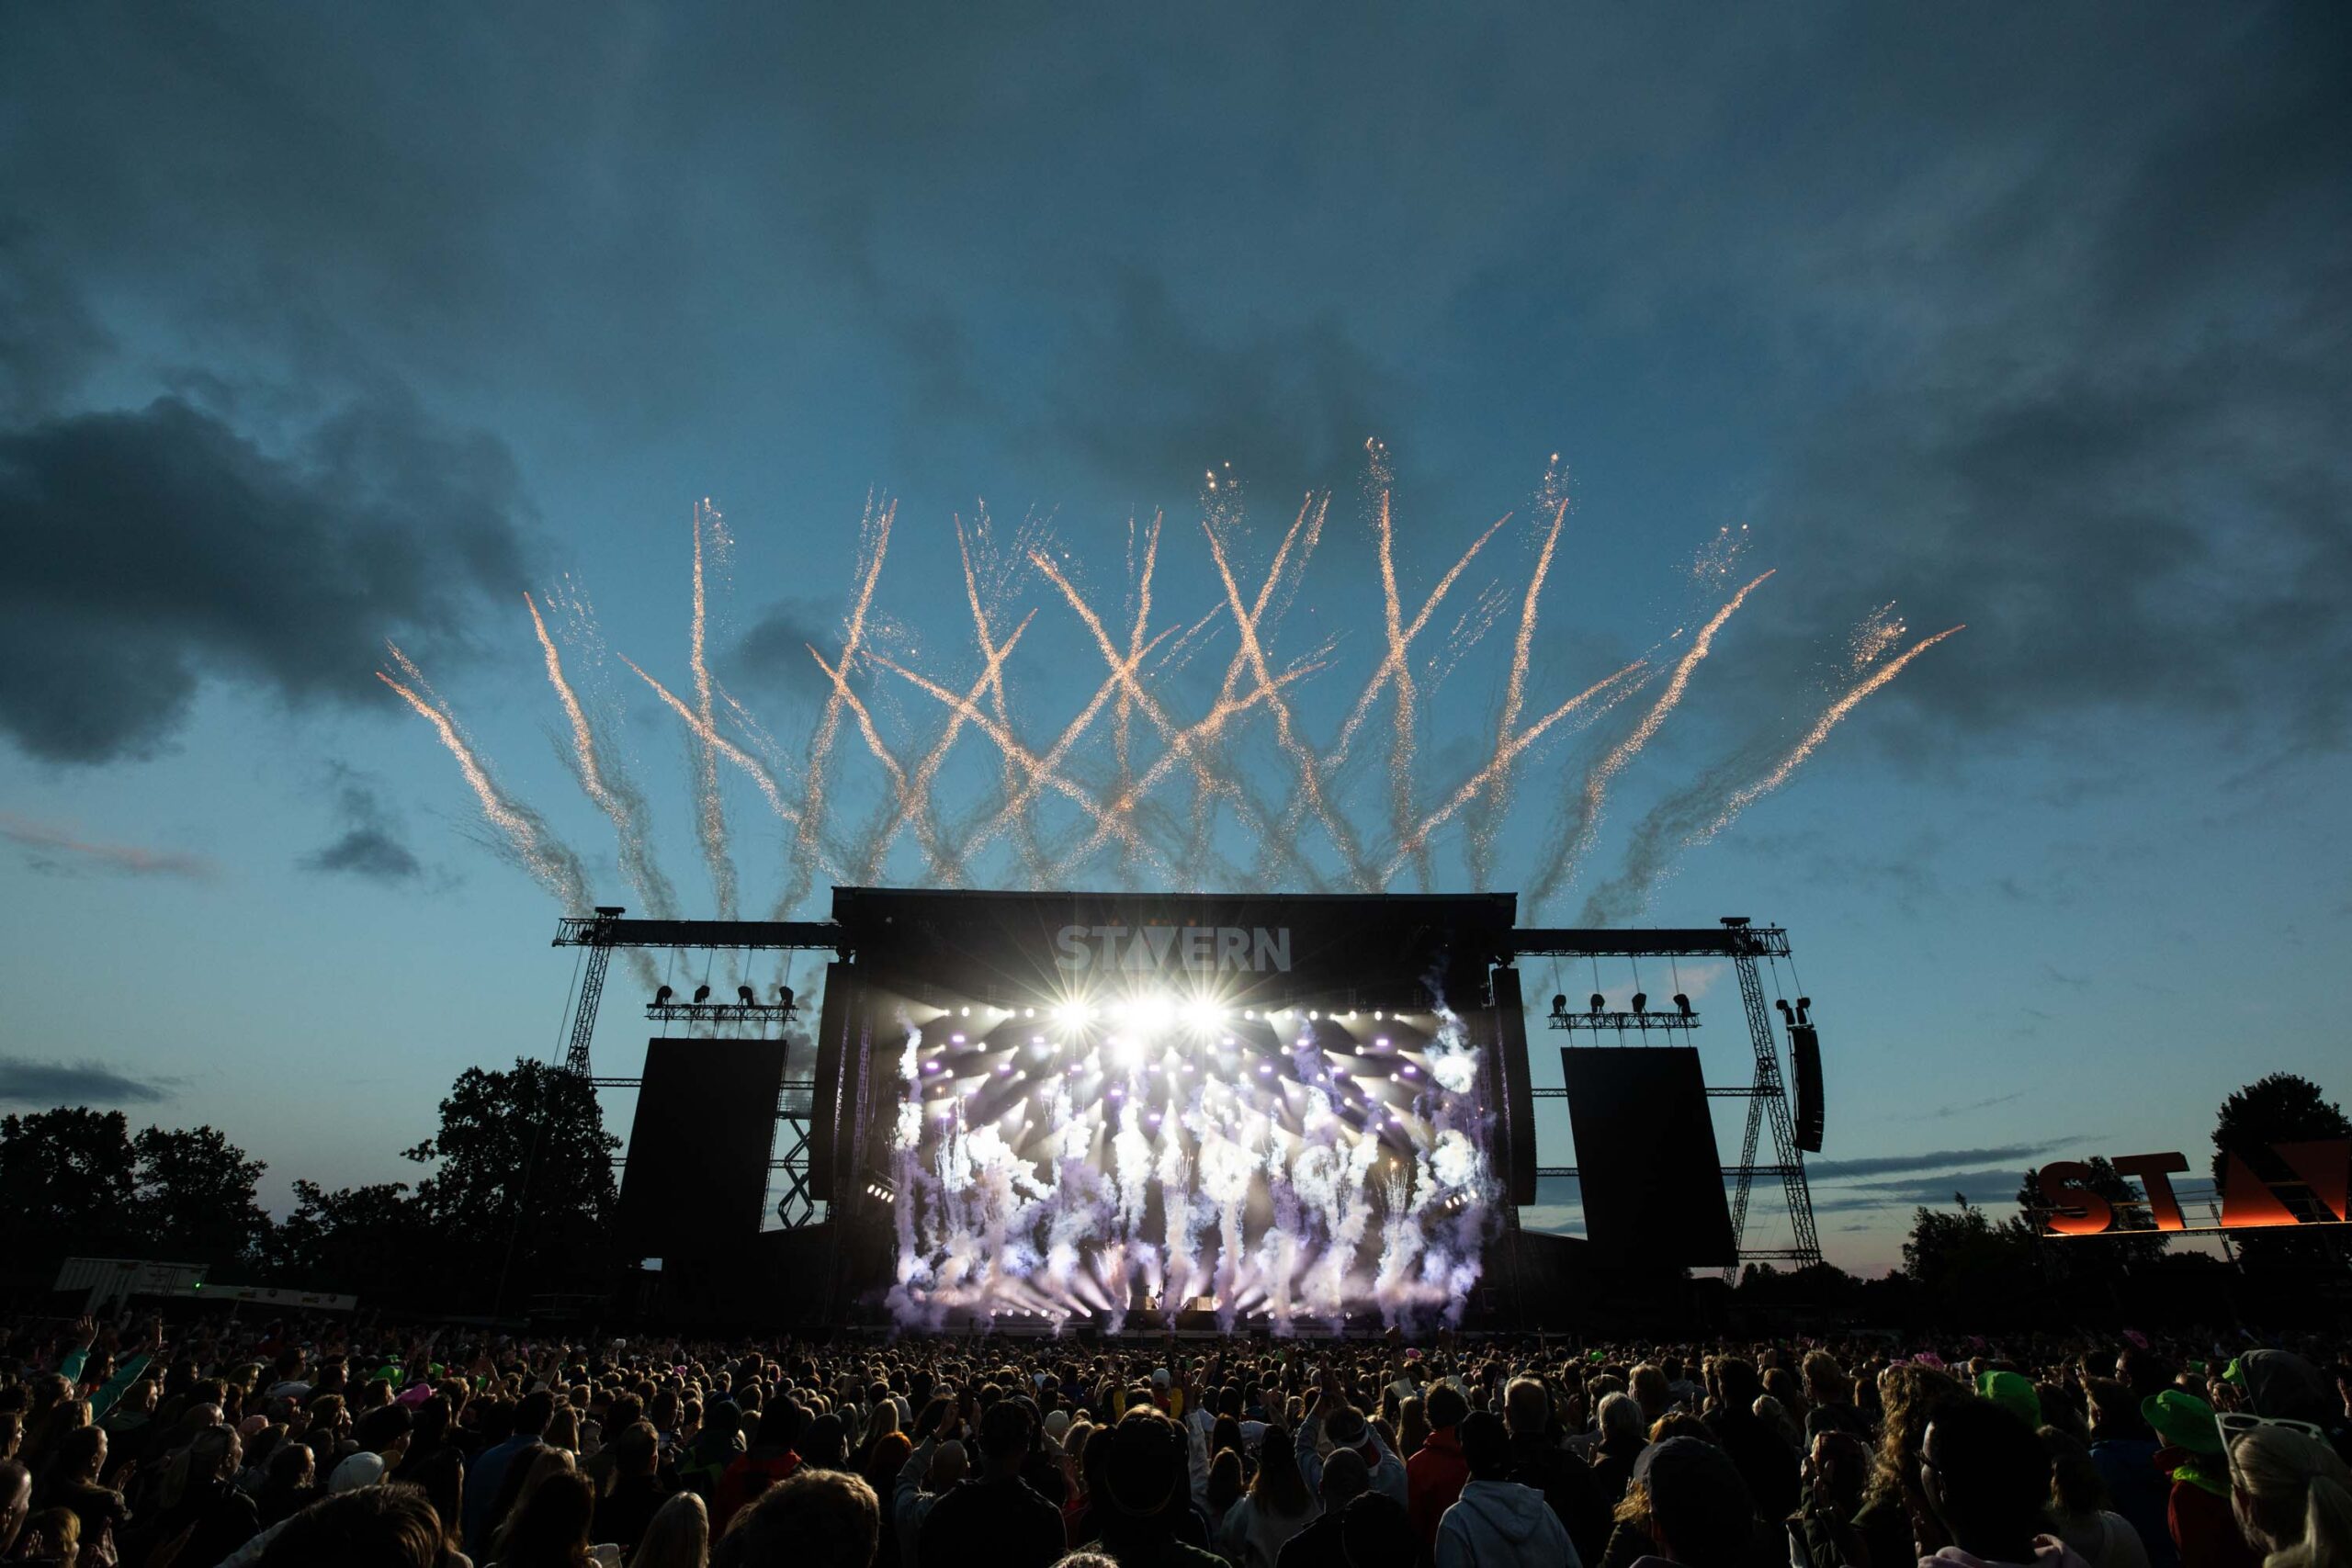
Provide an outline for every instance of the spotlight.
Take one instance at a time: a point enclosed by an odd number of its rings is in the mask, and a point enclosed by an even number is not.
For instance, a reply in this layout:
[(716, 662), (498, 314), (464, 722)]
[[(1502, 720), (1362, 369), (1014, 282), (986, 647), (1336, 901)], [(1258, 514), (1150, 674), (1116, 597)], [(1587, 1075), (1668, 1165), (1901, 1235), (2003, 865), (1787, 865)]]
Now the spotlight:
[(1307, 1016), (1310, 1021), (1319, 1021), (1319, 1012), (1315, 1010), (1309, 1010)]
[(674, 994), (673, 987), (666, 984), (659, 987), (654, 998), (654, 1006), (659, 1007), (666, 1007)]
[(779, 1006), (787, 1015), (795, 1010), (796, 996), (792, 987), (780, 984), (777, 988)]
[(1552, 1000), (1552, 1011), (1555, 1014), (1565, 1013), (1566, 1010), (1566, 998), (1565, 994), (1555, 994)]
[(969, 1018), (971, 1010), (968, 1006), (965, 1006), (960, 1010), (960, 1016)]
[(1255, 1009), (1245, 1009), (1243, 1016), (1248, 1021), (1254, 1021), (1258, 1016)]
[(1694, 1014), (1690, 999), (1686, 994), (1677, 992), (1672, 998), (1680, 1016), (1686, 1020), (1690, 1019)]
[(1646, 993), (1636, 991), (1632, 998), (1632, 1010), (1636, 1015), (1646, 1014)]
[(1034, 1019), (1035, 1012), (1035, 1007), (1025, 1007), (1023, 1010), (1023, 1018), (1027, 1019)]
[(746, 1009), (756, 1005), (755, 993), (748, 984), (737, 986), (739, 1003)]
[(707, 1002), (712, 989), (707, 983), (697, 987), (693, 998), (695, 1005), (702, 1005)]
[(1595, 1016), (1600, 1015), (1605, 1009), (1605, 998), (1601, 993), (1591, 993), (1589, 999), (1589, 1014)]

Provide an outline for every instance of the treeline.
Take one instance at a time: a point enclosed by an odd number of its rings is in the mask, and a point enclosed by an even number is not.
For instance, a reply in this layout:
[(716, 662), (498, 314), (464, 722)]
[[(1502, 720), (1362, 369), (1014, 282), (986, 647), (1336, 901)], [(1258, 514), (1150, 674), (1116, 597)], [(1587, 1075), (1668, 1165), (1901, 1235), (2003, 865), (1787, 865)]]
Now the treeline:
[[(2053, 1237), (2041, 1218), (2038, 1170), (2022, 1171), (2014, 1212), (2000, 1214), (1959, 1196), (1951, 1209), (1918, 1207), (1902, 1250), (1902, 1267), (1879, 1280), (1860, 1280), (1827, 1265), (1789, 1273), (1754, 1266), (1742, 1278), (1740, 1299), (1753, 1305), (1788, 1304), (1843, 1311), (1856, 1322), (1893, 1325), (1955, 1323), (1986, 1329), (2048, 1325), (2055, 1313), (2141, 1321), (2284, 1321), (2321, 1309), (2352, 1270), (2352, 1233), (2342, 1227), (2253, 1231), (2232, 1235), (2228, 1261), (2207, 1251), (2176, 1250), (2139, 1203), (2140, 1190), (2104, 1158), (2093, 1158), (2089, 1187), (2118, 1203), (2118, 1234), (2083, 1238)], [(2309, 1078), (2275, 1073), (2239, 1089), (2220, 1106), (2212, 1136), (2211, 1173), (2217, 1183), (2228, 1156), (2238, 1155), (2267, 1180), (2288, 1177), (2271, 1145), (2352, 1136), (2352, 1120)]]
[(512, 1070), (467, 1069), (440, 1104), (437, 1134), (399, 1152), (421, 1168), (417, 1180), (333, 1189), (298, 1179), (291, 1211), (278, 1223), (258, 1201), (265, 1167), (213, 1128), (131, 1130), (123, 1112), (66, 1107), (0, 1119), (0, 1247), (18, 1295), (45, 1290), (66, 1256), (132, 1258), (206, 1264), (211, 1282), (257, 1282), (359, 1293), (372, 1303), (460, 1313), (518, 1306), (536, 1294), (607, 1289), (616, 1261), (611, 1245), (616, 1137), (606, 1132), (592, 1085), (546, 1064), (518, 1059)]

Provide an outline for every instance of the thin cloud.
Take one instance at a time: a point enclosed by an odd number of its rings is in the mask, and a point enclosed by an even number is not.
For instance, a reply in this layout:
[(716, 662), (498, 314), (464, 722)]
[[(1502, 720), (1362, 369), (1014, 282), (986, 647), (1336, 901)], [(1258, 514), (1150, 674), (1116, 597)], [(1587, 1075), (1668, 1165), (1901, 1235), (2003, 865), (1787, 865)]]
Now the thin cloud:
[(1966, 1102), (1947, 1103), (1931, 1111), (1900, 1118), (1905, 1121), (1946, 1120), (1956, 1116), (2015, 1102), (2025, 1098), (2025, 1091), (2021, 1090)]
[(91, 1060), (79, 1063), (46, 1062), (14, 1056), (0, 1056), (0, 1103), (38, 1106), (148, 1104), (164, 1100), (169, 1095), (156, 1084), (130, 1077)]
[(1920, 1152), (1907, 1155), (1807, 1162), (1807, 1175), (1816, 1182), (1842, 1182), (1866, 1178), (1984, 1165), (1989, 1162), (2030, 1159), (2053, 1146), (2046, 1143), (2039, 1144)]
[(1840, 1189), (1815, 1200), (1816, 1213), (1834, 1213), (1951, 1206), (1955, 1196), (1963, 1196), (1973, 1206), (1994, 1207), (2012, 1202), (2023, 1181), (2023, 1169), (1993, 1168), (1949, 1171), (1894, 1181), (1864, 1183)]
[(200, 882), (213, 881), (220, 874), (216, 862), (193, 852), (84, 839), (57, 825), (40, 822), (13, 814), (0, 813), (0, 837), (21, 847), (29, 868), (47, 874), (74, 874), (95, 872), (146, 877), (166, 877)]
[(300, 868), (316, 873), (351, 874), (390, 885), (412, 882), (424, 874), (421, 861), (401, 838), (397, 824), (376, 790), (357, 772), (338, 764), (333, 769), (340, 835), (322, 847), (299, 858)]

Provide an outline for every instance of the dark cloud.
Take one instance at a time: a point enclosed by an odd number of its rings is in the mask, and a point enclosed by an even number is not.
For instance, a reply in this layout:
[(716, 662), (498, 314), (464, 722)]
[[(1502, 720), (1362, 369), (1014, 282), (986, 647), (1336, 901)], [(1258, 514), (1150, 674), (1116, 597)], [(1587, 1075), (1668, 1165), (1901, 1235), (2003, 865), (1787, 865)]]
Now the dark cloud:
[(423, 875), (424, 866), (400, 836), (398, 827), (374, 786), (350, 769), (340, 767), (334, 769), (336, 817), (341, 831), (331, 842), (300, 858), (300, 867), (315, 873), (345, 874), (390, 885), (411, 883)]
[[(1905, 676), (1899, 691), (1942, 730), (2030, 727), (2094, 708), (2161, 709), (2225, 724), (2272, 726), (2292, 745), (2339, 743), (2351, 713), (2352, 448), (2329, 433), (2352, 428), (2352, 12), (2281, 6), (2246, 13), (2199, 44), (2196, 70), (2165, 69), (2183, 37), (2142, 38), (2098, 62), (2083, 91), (1974, 144), (1942, 207), (1859, 209), (1817, 250), (1860, 305), (1825, 314), (1879, 344), (1882, 367), (1795, 449), (1769, 507), (1806, 565), (1788, 605), (1806, 624), (1875, 597), (1898, 596), (1919, 629), (1966, 620), (1971, 631)], [(2103, 27), (2068, 42), (2087, 62), (2118, 40)]]
[(78, 383), (85, 367), (106, 344), (106, 336), (53, 260), (37, 253), (34, 240), (21, 222), (0, 218), (0, 419), (26, 419), (52, 407)]
[(10, 567), (0, 578), (0, 728), (32, 755), (63, 762), (96, 762), (149, 753), (168, 740), (206, 679), (243, 682), (296, 704), (381, 697), (371, 676), (388, 636), (431, 649), (464, 641), (466, 620), (482, 598), (523, 581), (517, 476), (504, 448), (491, 438), (442, 431), (406, 399), (388, 394), (356, 402), (325, 418), (283, 454), (266, 450), (215, 412), (169, 396), (141, 409), (61, 414), (0, 433), (0, 543)]
[(2013, 1169), (1991, 1168), (1952, 1171), (1896, 1181), (1865, 1183), (1838, 1187), (1815, 1198), (1815, 1212), (1830, 1213), (1868, 1210), (1951, 1207), (1956, 1194), (1963, 1196), (1973, 1205), (1991, 1208), (2013, 1202), (2024, 1179), (2023, 1168)]
[(785, 598), (767, 606), (736, 642), (727, 661), (730, 676), (772, 693), (817, 699), (829, 693), (831, 684), (808, 651), (812, 646), (831, 662), (839, 656), (839, 606), (822, 598)]
[(39, 1061), (13, 1055), (0, 1055), (0, 1103), (47, 1107), (63, 1105), (113, 1106), (160, 1102), (169, 1097), (163, 1088), (122, 1075), (93, 1061), (75, 1064)]
[(28, 866), (44, 874), (75, 875), (92, 873), (179, 879), (200, 882), (210, 881), (219, 874), (219, 867), (208, 857), (186, 852), (90, 840), (62, 825), (41, 822), (7, 813), (0, 813), (0, 838), (21, 847)]
[[(1202, 321), (1186, 310), (1165, 276), (1141, 264), (1113, 263), (1074, 284), (1063, 329), (1043, 375), (989, 361), (951, 316), (934, 310), (897, 322), (893, 333), (908, 358), (925, 412), (973, 424), (1034, 457), (1078, 458), (1104, 477), (1149, 495), (1182, 497), (1197, 490), (1211, 468), (1249, 476), (1301, 476), (1322, 482), (1361, 468), (1365, 439), (1406, 423), (1413, 411), (1401, 381), (1328, 312), (1291, 320)], [(1040, 389), (1034, 398), (1019, 394), (1023, 383)]]
[(2053, 1146), (2047, 1144), (2027, 1145), (1922, 1152), (1908, 1155), (1806, 1162), (1807, 1175), (1815, 1181), (1837, 1182), (1859, 1178), (1945, 1169), (1993, 1161), (2026, 1161)]

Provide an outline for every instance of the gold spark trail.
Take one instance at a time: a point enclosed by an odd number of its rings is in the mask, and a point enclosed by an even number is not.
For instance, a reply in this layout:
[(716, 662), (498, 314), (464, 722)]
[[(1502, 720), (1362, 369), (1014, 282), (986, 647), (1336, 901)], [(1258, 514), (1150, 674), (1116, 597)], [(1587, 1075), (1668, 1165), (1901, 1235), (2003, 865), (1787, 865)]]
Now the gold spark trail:
[[(1280, 592), (1286, 572), (1303, 573), (1317, 546), (1328, 514), (1329, 498), (1305, 497), (1300, 509), (1277, 548), (1246, 616), (1235, 612), (1237, 626), (1246, 623), (1249, 636), (1254, 638), (1270, 615), (1279, 619), (1278, 595), (1285, 605), (1290, 595)], [(1217, 788), (1200, 785), (1197, 765), (1187, 863), (1198, 863), (1205, 856), (1215, 800), (1220, 794), (1234, 800), (1238, 816), (1247, 818), (1253, 807), (1235, 779), (1220, 776)], [(1266, 832), (1261, 812), (1261, 879), (1269, 880), (1288, 864), (1319, 885), (1320, 878), (1297, 848), (1295, 818), (1289, 832)], [(1220, 682), (1217, 705), (1231, 701), (1250, 661), (1246, 647), (1237, 646)], [(1289, 565), (1294, 549), (1299, 557), (1295, 570)]]
[(524, 595), (543, 655), (548, 677), (558, 696), (571, 728), (575, 762), (582, 789), (613, 823), (617, 841), (618, 859), (625, 879), (645, 902), (648, 914), (656, 919), (674, 918), (677, 908), (670, 884), (648, 853), (642, 801), (623, 777), (609, 775), (599, 752), (594, 728), (564, 671), (560, 653), (531, 592)]
[(1125, 843), (1172, 874), (1174, 869), (1150, 847), (1115, 808), (1103, 806), (1091, 793), (1051, 772), (977, 705), (978, 685), (971, 694), (961, 695), (878, 653), (870, 655), (876, 662), (950, 707), (987, 737), (1028, 773), (1033, 788), (1049, 788), (1065, 795), (1095, 818), (1105, 835), (1117, 835)]
[(848, 618), (842, 652), (823, 713), (810, 741), (809, 760), (804, 771), (804, 799), (786, 889), (779, 903), (779, 911), (795, 910), (807, 897), (820, 851), (827, 805), (826, 778), (842, 708), (852, 701), (846, 675), (863, 647), (866, 621), (886, 556), (896, 508), (895, 502), (885, 500), (878, 505), (870, 498), (861, 529), (865, 559)]
[(668, 690), (660, 681), (623, 655), (616, 655), (632, 671), (713, 750), (742, 769), (752, 780), (779, 818), (797, 828), (803, 824), (803, 813), (786, 801), (777, 779), (765, 766), (712, 728), (706, 728), (695, 708)]
[(1636, 660), (1576, 694), (1498, 748), (1497, 753), (1483, 769), (1464, 782), (1444, 804), (1421, 820), (1404, 841), (1397, 846), (1381, 878), (1384, 887), (1409, 862), (1424, 853), (1430, 835), (1464, 807), (1506, 777), (1513, 761), (1555, 725), (1575, 713), (1595, 698), (1624, 686), (1630, 677), (1646, 667), (1646, 660)]
[(1370, 875), (1355, 837), (1328, 797), (1323, 773), (1316, 750), (1300, 735), (1288, 703), (1272, 690), (1272, 674), (1258, 632), (1256, 615), (1244, 608), (1242, 594), (1223, 546), (1215, 531), (1204, 525), (1204, 529), (1239, 637), (1238, 656), (1246, 660), (1260, 688), (1269, 691), (1267, 703), (1273, 718), (1277, 741), (1296, 770), (1300, 790), (1349, 868), (1349, 874), (1359, 888), (1368, 886)]
[[(955, 525), (967, 604), (972, 615), (977, 641), (991, 677), (988, 693), (991, 713), (999, 728), (1010, 736), (1014, 732), (1002, 668), (1003, 659), (994, 639), (991, 615), (983, 601), (967, 533), (959, 516)], [(1034, 885), (1043, 886), (1046, 869), (1032, 816), (1024, 811), (1016, 819), (1015, 849)], [(1010, 750), (1001, 751), (1002, 789), (1008, 803), (1020, 792), (1021, 775)], [(960, 851), (967, 865), (975, 846), (967, 842)]]
[[(916, 796), (910, 777), (888, 747), (865, 702), (848, 690), (846, 664), (836, 670), (811, 646), (806, 650), (842, 694), (870, 753), (889, 776), (895, 807), (911, 821), (935, 882), (952, 882), (956, 860), (936, 832), (936, 825), (922, 800)], [(869, 854), (865, 873), (869, 882), (879, 874), (878, 856)]]
[[(1041, 551), (1032, 552), (1031, 560), (1063, 594), (1096, 642), (1099, 651), (1121, 689), (1159, 732), (1166, 744), (1193, 772), (1197, 790), (1213, 792), (1230, 788), (1230, 782), (1216, 775), (1198, 751), (1194, 738), (1171, 721), (1157, 701), (1145, 691), (1134, 670), (1138, 661), (1125, 658), (1112, 639), (1099, 615), (1049, 558)], [(1139, 789), (1123, 789), (1115, 798), (1115, 810), (1127, 811), (1140, 796)]]
[[(1140, 664), (1152, 604), (1152, 587), (1164, 514), (1155, 512), (1145, 535), (1144, 551), (1139, 577), (1134, 570), (1135, 528), (1131, 518), (1129, 528), (1129, 570), (1137, 585), (1125, 662), (1131, 669)], [(1114, 705), (1113, 735), (1117, 796), (1126, 799), (1132, 787), (1132, 718), (1134, 705), (1131, 688), (1123, 682)], [(1131, 853), (1123, 839), (1121, 850), (1122, 874), (1132, 875)]]
[[(1564, 492), (1557, 497), (1549, 525), (1523, 595), (1501, 714), (1498, 724), (1496, 756), (1480, 776), (1493, 773), (1493, 788), (1483, 796), (1468, 825), (1465, 851), (1474, 888), (1482, 890), (1489, 886), (1494, 834), (1510, 806), (1510, 758), (1521, 749), (1510, 745), (1522, 707), (1542, 589), (1555, 557), (1570, 500)], [(1414, 858), (1419, 886), (1426, 892), (1430, 883), (1430, 866), (1424, 834)]]
[[(435, 702), (428, 702), (417, 690), (379, 671), (377, 677), (430, 723), (458, 765), (486, 819), (498, 830), (513, 857), (571, 914), (585, 913), (593, 902), (578, 858), (552, 836), (532, 810), (511, 800), (492, 779), (447, 712)], [(391, 654), (406, 672), (416, 667), (395, 647)]]
[(1633, 831), (1621, 870), (1588, 897), (1577, 923), (1584, 927), (1625, 923), (1638, 918), (1655, 888), (1681, 851), (1708, 841), (1724, 830), (1745, 807), (1784, 783), (1812, 753), (1833, 728), (1865, 698), (1893, 679), (1917, 656), (1963, 628), (1956, 626), (1919, 642), (1848, 690), (1770, 769), (1742, 787), (1732, 788), (1747, 766), (1745, 755), (1717, 766), (1697, 782), (1655, 806)]
[[(912, 771), (906, 789), (899, 795), (894, 814), (869, 850), (864, 874), (869, 886), (879, 881), (882, 863), (899, 829), (919, 818), (931, 816), (931, 790), (938, 772), (961, 732), (977, 701), (993, 686), (1001, 687), (1002, 667), (1036, 615), (1034, 610), (1017, 625), (1005, 641), (992, 649), (985, 666), (960, 703), (949, 705), (950, 717), (938, 739)], [(969, 851), (962, 855), (949, 854), (942, 849), (951, 886), (964, 882)]]
[(737, 876), (729, 848), (723, 800), (718, 787), (717, 750), (707, 738), (716, 733), (713, 685), (707, 660), (707, 605), (705, 557), (706, 521), (716, 522), (718, 513), (707, 497), (695, 508), (693, 522), (692, 594), (690, 660), (698, 720), (694, 755), (697, 836), (711, 876), (719, 919), (733, 919), (737, 913)]
[(1775, 573), (1769, 570), (1747, 582), (1702, 626), (1673, 669), (1665, 688), (1632, 730), (1586, 772), (1571, 829), (1563, 832), (1555, 848), (1544, 857), (1523, 897), (1523, 907), (1532, 918), (1562, 889), (1599, 833), (1609, 784), (1634, 759), (1679, 703), (1697, 667), (1708, 658), (1717, 634), (1754, 591)]
[(1866, 698), (1885, 685), (1919, 655), (1966, 627), (1964, 623), (1927, 637), (1871, 672), (1831, 705), (1800, 741), (1767, 775), (1728, 797), (1715, 819), (1690, 842), (1703, 843), (1716, 836), (1747, 806), (1781, 786), (1815, 750), (1836, 726)]

